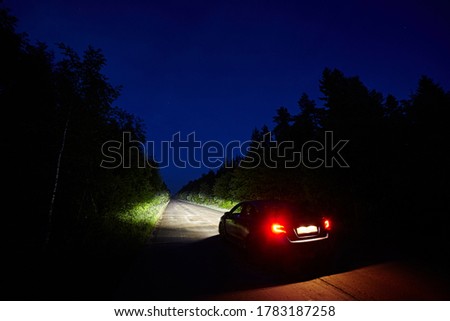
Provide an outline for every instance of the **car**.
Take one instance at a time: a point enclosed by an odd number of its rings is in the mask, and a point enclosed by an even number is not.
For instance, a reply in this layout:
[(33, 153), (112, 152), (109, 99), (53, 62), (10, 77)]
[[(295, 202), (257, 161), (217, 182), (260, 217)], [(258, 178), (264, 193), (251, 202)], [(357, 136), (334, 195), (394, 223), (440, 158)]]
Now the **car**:
[(238, 203), (228, 212), (224, 213), (219, 222), (218, 230), (221, 237), (244, 248), (248, 253), (254, 256), (264, 258), (313, 259), (330, 257), (332, 248), (332, 223), (331, 218), (309, 208), (290, 201), (272, 200), (252, 200)]

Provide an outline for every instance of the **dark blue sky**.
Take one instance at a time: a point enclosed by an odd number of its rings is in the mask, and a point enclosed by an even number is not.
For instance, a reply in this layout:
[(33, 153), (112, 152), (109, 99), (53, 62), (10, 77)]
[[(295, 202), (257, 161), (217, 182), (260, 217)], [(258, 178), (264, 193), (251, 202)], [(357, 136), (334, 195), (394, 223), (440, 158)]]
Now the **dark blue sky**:
[[(407, 98), (415, 89), (419, 77), (424, 74), (438, 82), (446, 89), (450, 89), (450, 8), (448, 1), (191, 1), (109, 1), (5, 0), (5, 5), (12, 9), (12, 14), (19, 18), (18, 30), (28, 32), (30, 40), (46, 42), (53, 49), (56, 42), (63, 42), (80, 52), (90, 45), (102, 49), (108, 61), (105, 71), (112, 84), (124, 86), (121, 98), (115, 103), (142, 118), (147, 126), (148, 139), (157, 141), (170, 140), (173, 134), (180, 131), (183, 138), (193, 131), (199, 140), (217, 140), (223, 142), (249, 139), (252, 129), (266, 124), (272, 127), (272, 119), (278, 106), (286, 106), (293, 114), (298, 112), (296, 103), (302, 92), (306, 92), (314, 99), (321, 97), (318, 88), (322, 70), (326, 67), (341, 69), (346, 75), (358, 75), (368, 87), (386, 94), (391, 93), (400, 99)], [(189, 181), (207, 170), (177, 169), (171, 167), (161, 172), (173, 192)]]

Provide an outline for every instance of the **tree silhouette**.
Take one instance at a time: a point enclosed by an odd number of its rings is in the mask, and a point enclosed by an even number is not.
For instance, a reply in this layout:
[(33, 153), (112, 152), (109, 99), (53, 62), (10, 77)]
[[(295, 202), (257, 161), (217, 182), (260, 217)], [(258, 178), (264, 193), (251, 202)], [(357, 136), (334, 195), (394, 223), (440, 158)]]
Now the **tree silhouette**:
[(277, 109), (276, 114), (273, 119), (276, 125), (273, 130), (275, 137), (278, 141), (283, 141), (289, 139), (290, 124), (292, 120), (292, 117), (286, 107), (281, 106)]
[[(449, 174), (448, 166), (449, 158), (446, 148), (449, 128), (446, 123), (449, 118), (450, 104), (450, 94), (429, 78), (424, 76), (419, 80), (417, 90), (409, 99), (399, 100), (391, 94), (385, 97), (375, 90), (369, 90), (358, 77), (347, 77), (341, 70), (325, 68), (319, 82), (323, 105), (319, 106), (304, 93), (298, 101), (299, 113), (292, 116), (285, 107), (278, 108), (273, 119), (275, 124), (273, 131), (278, 142), (293, 141), (295, 148), (286, 155), (301, 151), (302, 144), (311, 140), (323, 141), (325, 131), (331, 131), (336, 139), (350, 140), (342, 153), (351, 168), (324, 168), (310, 169), (304, 166), (293, 168), (284, 167), (283, 157), (268, 153), (271, 144), (264, 140), (264, 134), (270, 132), (269, 128), (254, 129), (251, 136), (253, 142), (243, 162), (259, 155), (261, 160), (267, 160), (267, 155), (276, 160), (277, 168), (269, 168), (263, 161), (249, 169), (237, 166), (225, 171), (220, 169), (216, 174), (214, 187), (209, 202), (218, 198), (227, 198), (235, 202), (246, 199), (285, 198), (307, 203), (318, 211), (334, 213), (342, 236), (351, 239), (347, 242), (370, 244), (375, 247), (392, 246), (410, 237), (410, 231), (423, 230), (426, 214), (426, 222), (443, 222), (435, 229), (424, 231), (423, 236), (434, 242), (445, 242), (445, 228), (449, 222), (447, 195), (450, 191), (448, 186)], [(427, 241), (419, 245), (415, 243), (403, 248), (404, 253), (426, 247)], [(188, 197), (193, 190), (186, 184), (180, 197)], [(402, 229), (386, 229), (387, 224), (391, 226), (402, 226)], [(384, 232), (380, 241), (380, 231)]]
[[(124, 227), (117, 217), (138, 204), (149, 201), (160, 193), (167, 193), (167, 189), (151, 159), (147, 159), (144, 151), (124, 148), (124, 158), (132, 160), (130, 168), (105, 169), (100, 166), (102, 158), (102, 144), (109, 140), (122, 141), (124, 132), (130, 133), (132, 142), (146, 142), (144, 126), (138, 118), (113, 104), (120, 94), (120, 86), (113, 86), (102, 71), (107, 61), (100, 49), (88, 47), (81, 56), (67, 45), (59, 44), (60, 58), (57, 62), (44, 43), (31, 44), (25, 34), (16, 33), (15, 28), (17, 19), (9, 14), (8, 10), (0, 6), (0, 42), (2, 46), (0, 64), (0, 103), (5, 121), (3, 130), (5, 159), (7, 163), (4, 169), (7, 198), (13, 200), (22, 199), (16, 210), (5, 215), (7, 242), (6, 246), (13, 255), (19, 255), (21, 248), (39, 256), (65, 252), (69, 249), (83, 249), (89, 252), (98, 249), (104, 250), (112, 235)], [(138, 160), (145, 160), (141, 169)], [(46, 253), (40, 252), (46, 243)]]

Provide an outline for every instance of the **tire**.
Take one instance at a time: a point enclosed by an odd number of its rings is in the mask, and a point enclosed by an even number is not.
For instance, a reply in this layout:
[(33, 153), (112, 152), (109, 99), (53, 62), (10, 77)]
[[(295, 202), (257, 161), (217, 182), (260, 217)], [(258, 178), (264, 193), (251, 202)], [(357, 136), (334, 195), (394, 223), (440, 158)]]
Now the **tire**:
[(264, 262), (264, 257), (261, 245), (255, 237), (251, 235), (249, 235), (246, 240), (245, 243), (244, 250), (249, 261), (255, 263), (259, 263)]
[(225, 239), (225, 231), (223, 222), (220, 222), (219, 225), (218, 229), (219, 235), (221, 239)]

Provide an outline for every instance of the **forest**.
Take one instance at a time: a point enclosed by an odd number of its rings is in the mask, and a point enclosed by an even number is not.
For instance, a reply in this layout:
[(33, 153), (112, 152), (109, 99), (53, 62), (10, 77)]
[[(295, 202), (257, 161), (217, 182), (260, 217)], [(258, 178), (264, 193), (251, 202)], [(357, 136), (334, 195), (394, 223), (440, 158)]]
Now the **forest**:
[[(450, 93), (425, 75), (420, 78), (416, 90), (405, 100), (367, 88), (358, 76), (348, 76), (338, 69), (325, 68), (319, 81), (321, 96), (317, 102), (304, 93), (299, 96), (297, 113), (292, 114), (283, 106), (278, 108), (273, 119), (274, 127), (270, 129), (267, 125), (254, 129), (251, 135), (252, 146), (247, 149), (247, 154), (236, 158), (215, 171), (211, 170), (197, 179), (189, 182), (177, 193), (176, 198), (202, 204), (208, 204), (228, 209), (239, 201), (254, 199), (287, 199), (297, 201), (334, 217), (335, 226), (345, 238), (351, 235), (351, 241), (374, 244), (378, 247), (388, 246), (394, 242), (401, 245), (401, 251), (427, 251), (442, 255), (442, 244), (448, 244), (449, 209), (448, 205), (449, 185), (449, 154), (447, 150), (450, 131), (447, 123), (450, 113)], [(341, 162), (327, 163), (299, 164), (295, 166), (286, 166), (286, 159), (292, 159), (293, 153), (299, 153), (306, 144), (314, 142), (326, 145), (326, 136), (333, 134), (334, 144), (339, 140), (345, 141), (340, 150)], [(273, 145), (291, 141), (293, 148), (279, 154)], [(312, 153), (312, 159), (321, 160), (316, 147), (316, 154)], [(256, 160), (255, 166), (247, 166)]]
[[(88, 47), (81, 55), (65, 44), (59, 44), (59, 53), (51, 52), (45, 43), (31, 44), (26, 35), (15, 32), (17, 19), (9, 14), (8, 10), (0, 7), (0, 105), (2, 109), (3, 135), (2, 142), (4, 196), (2, 234), (5, 240), (2, 244), (7, 279), (12, 282), (11, 287), (3, 286), (2, 294), (9, 298), (49, 298), (78, 296), (73, 286), (82, 288), (94, 280), (101, 284), (97, 288), (107, 291), (119, 277), (121, 271), (147, 239), (158, 217), (159, 211), (169, 201), (169, 192), (157, 169), (147, 160), (145, 168), (139, 168), (136, 160), (146, 158), (145, 150), (124, 146), (124, 158), (131, 161), (129, 168), (106, 169), (100, 166), (102, 159), (101, 147), (105, 141), (113, 139), (121, 141), (124, 132), (130, 133), (132, 141), (146, 142), (144, 125), (140, 119), (114, 104), (120, 94), (121, 86), (113, 86), (102, 72), (107, 60), (99, 49)], [(61, 275), (69, 276), (59, 285)], [(94, 291), (88, 295), (100, 295)]]

